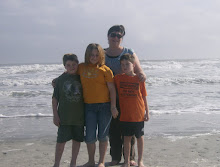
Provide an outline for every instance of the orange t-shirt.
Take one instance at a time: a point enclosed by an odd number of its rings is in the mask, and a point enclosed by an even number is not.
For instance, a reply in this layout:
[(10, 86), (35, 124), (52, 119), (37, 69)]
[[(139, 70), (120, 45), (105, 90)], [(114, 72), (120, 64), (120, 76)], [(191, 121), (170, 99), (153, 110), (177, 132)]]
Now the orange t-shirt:
[(102, 67), (97, 67), (97, 65), (81, 63), (78, 68), (78, 74), (80, 75), (81, 83), (83, 88), (83, 92), (84, 102), (87, 103), (91, 104), (92, 103), (101, 103), (110, 102), (110, 98), (109, 91), (107, 84), (107, 82), (114, 82), (112, 70), (111, 72), (110, 68), (105, 65), (101, 66)]
[(145, 86), (145, 82), (140, 82), (138, 77), (136, 76), (129, 76), (125, 74), (118, 74), (114, 78), (118, 93), (119, 98), (120, 110), (121, 112), (120, 117), (120, 121), (129, 122), (140, 122), (144, 121), (145, 109), (145, 105), (142, 96), (147, 96), (147, 94)]

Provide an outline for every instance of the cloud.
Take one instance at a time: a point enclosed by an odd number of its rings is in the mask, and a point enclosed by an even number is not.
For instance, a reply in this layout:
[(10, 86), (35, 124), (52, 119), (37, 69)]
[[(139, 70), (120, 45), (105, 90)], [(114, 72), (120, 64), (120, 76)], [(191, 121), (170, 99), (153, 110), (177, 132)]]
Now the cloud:
[[(124, 38), (123, 45), (134, 49), (142, 59), (176, 59), (189, 58), (193, 56), (196, 58), (206, 58), (211, 57), (216, 58), (219, 54), (220, 34), (219, 30), (220, 26), (220, 2), (216, 0), (211, 0), (207, 2), (207, 0), (156, 0), (140, 0), (136, 1), (132, 0), (111, 0), (107, 1), (99, 0), (67, 0), (63, 1), (57, 0), (49, 1), (51, 0), (28, 1), (22, 0), (9, 0), (0, 2), (0, 24), (1, 28), (0, 35), (0, 49), (1, 63), (26, 62), (57, 62), (64, 53), (73, 52), (80, 56), (83, 61), (84, 52), (87, 45), (92, 42), (100, 43), (104, 47), (108, 47), (107, 38), (107, 31), (112, 25), (119, 24), (123, 24), (126, 29), (126, 35)], [(19, 57), (17, 61), (9, 55), (15, 55), (15, 54)]]

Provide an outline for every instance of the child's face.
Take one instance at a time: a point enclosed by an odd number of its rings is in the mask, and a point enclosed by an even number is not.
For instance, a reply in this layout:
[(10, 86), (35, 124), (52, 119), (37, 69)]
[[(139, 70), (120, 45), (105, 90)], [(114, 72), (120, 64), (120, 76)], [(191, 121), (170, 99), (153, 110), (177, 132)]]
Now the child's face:
[(124, 73), (128, 74), (133, 73), (134, 69), (134, 64), (133, 64), (129, 61), (127, 60), (123, 60), (119, 63), (121, 63), (121, 68)]
[(91, 64), (98, 64), (100, 57), (98, 53), (98, 50), (97, 49), (93, 49), (89, 59)]
[(74, 61), (68, 60), (67, 61), (65, 65), (65, 69), (66, 69), (68, 74), (76, 74), (78, 66), (78, 63)]

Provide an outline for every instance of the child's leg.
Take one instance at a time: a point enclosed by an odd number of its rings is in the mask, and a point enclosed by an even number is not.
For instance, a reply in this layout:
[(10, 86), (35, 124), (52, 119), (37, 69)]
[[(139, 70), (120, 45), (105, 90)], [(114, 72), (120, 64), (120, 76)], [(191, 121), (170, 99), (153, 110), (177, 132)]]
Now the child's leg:
[(87, 163), (82, 166), (86, 167), (90, 167), (95, 166), (95, 158), (96, 142), (96, 138), (97, 120), (97, 104), (86, 104), (85, 107), (85, 114), (86, 132), (85, 141), (87, 145), (88, 155), (89, 159)]
[(130, 154), (130, 166), (137, 166), (137, 163), (135, 161), (135, 147), (136, 137), (134, 136), (132, 136), (131, 141)]
[(137, 142), (138, 154), (138, 166), (141, 167), (145, 167), (143, 163), (143, 159), (141, 158), (143, 158), (143, 154), (144, 140), (143, 136), (139, 137), (141, 138), (137, 138)]
[(90, 167), (95, 166), (95, 162), (94, 155), (95, 157), (96, 144), (94, 143), (87, 143), (87, 148), (88, 152), (89, 160), (84, 166), (86, 167)]
[(72, 159), (70, 165), (70, 167), (76, 167), (76, 160), (79, 152), (80, 146), (80, 142), (78, 142), (74, 140), (72, 140)]
[(64, 150), (65, 142), (63, 143), (57, 143), (56, 145), (55, 158), (55, 162), (53, 167), (59, 167), (61, 158)]
[(110, 103), (101, 103), (103, 104), (99, 104), (98, 117), (98, 131), (99, 149), (99, 154), (100, 154), (99, 158), (99, 162), (98, 167), (103, 167), (105, 166), (104, 161), (105, 163), (105, 157), (107, 149), (108, 142), (108, 138), (110, 123), (111, 123), (112, 115), (110, 109), (111, 108)]
[(99, 144), (99, 152), (100, 156), (99, 163), (98, 167), (104, 167), (105, 165), (104, 164), (106, 152), (107, 151), (108, 141), (100, 141)]
[(132, 136), (124, 136), (124, 156), (125, 162), (123, 166), (124, 167), (130, 167), (130, 154), (131, 140)]

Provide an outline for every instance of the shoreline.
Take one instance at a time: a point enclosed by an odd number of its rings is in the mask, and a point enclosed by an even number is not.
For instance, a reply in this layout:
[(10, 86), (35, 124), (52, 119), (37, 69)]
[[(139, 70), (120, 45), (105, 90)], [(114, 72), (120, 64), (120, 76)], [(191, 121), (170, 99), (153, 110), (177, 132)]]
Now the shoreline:
[[(155, 137), (153, 136), (160, 137), (175, 136), (179, 137), (186, 136), (192, 137), (191, 136), (207, 134), (209, 133), (212, 134), (220, 133), (220, 125), (219, 121), (220, 117), (220, 114), (212, 114), (210, 115), (198, 113), (192, 114), (174, 114), (152, 115), (150, 117), (150, 121), (145, 122), (145, 137)], [(0, 119), (0, 127), (1, 125), (0, 131), (1, 135), (0, 137), (0, 141), (8, 140), (27, 139), (38, 139), (50, 137), (52, 138), (56, 138), (57, 132), (57, 127), (53, 123), (52, 117), (31, 118), (27, 117), (23, 118), (4, 118)]]
[[(210, 135), (199, 135), (192, 137), (178, 138), (174, 140), (164, 137), (160, 136), (150, 137), (145, 136), (144, 150), (144, 154), (143, 158), (144, 164), (148, 167), (178, 167), (182, 166), (193, 167), (218, 167), (220, 163), (220, 134), (214, 134)], [(6, 141), (0, 141), (0, 146), (1, 150), (0, 157), (1, 166), (14, 167), (29, 167), (31, 166), (36, 167), (53, 166), (55, 149), (56, 139), (50, 136), (39, 139), (13, 139)], [(86, 144), (83, 142), (81, 145), (80, 151), (77, 160), (77, 166), (80, 166), (86, 163), (88, 158), (87, 153)], [(71, 159), (71, 140), (66, 145), (61, 162), (61, 166), (68, 166)], [(106, 167), (111, 160), (109, 153), (109, 145), (108, 147), (106, 157)], [(96, 152), (95, 159), (97, 164), (98, 158), (98, 141), (96, 147)], [(123, 162), (123, 157), (121, 163), (116, 166), (120, 166)], [(136, 151), (136, 160), (137, 158), (137, 149)]]

